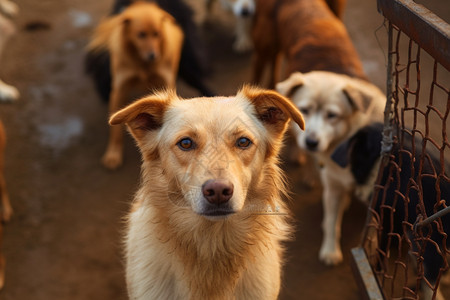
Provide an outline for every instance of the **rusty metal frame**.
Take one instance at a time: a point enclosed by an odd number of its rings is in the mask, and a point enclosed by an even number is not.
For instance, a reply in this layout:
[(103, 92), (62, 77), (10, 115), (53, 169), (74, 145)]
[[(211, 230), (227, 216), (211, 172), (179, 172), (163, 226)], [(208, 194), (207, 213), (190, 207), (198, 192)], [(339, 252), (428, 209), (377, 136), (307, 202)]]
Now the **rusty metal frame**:
[(423, 6), (410, 0), (377, 0), (378, 8), (379, 12), (387, 19), (394, 23), (398, 28), (412, 39), (433, 57), (443, 66), (450, 71), (450, 25)]

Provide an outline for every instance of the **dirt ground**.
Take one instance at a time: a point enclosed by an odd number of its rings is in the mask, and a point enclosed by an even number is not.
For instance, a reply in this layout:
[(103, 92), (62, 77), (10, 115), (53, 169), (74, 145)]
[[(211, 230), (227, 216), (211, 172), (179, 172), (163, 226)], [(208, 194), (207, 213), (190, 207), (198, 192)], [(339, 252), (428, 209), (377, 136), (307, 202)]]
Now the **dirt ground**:
[[(22, 10), (16, 21), (18, 32), (6, 49), (0, 72), (1, 78), (17, 86), (23, 95), (18, 103), (0, 106), (0, 117), (4, 122), (9, 137), (6, 155), (6, 178), (15, 215), (4, 231), (3, 250), (7, 260), (6, 284), (0, 296), (3, 300), (94, 299), (126, 299), (121, 243), (122, 218), (138, 184), (140, 157), (130, 137), (126, 139), (125, 164), (120, 170), (113, 172), (106, 171), (99, 162), (107, 141), (107, 106), (100, 101), (89, 78), (83, 72), (84, 47), (93, 28), (111, 6), (111, 0), (17, 0)], [(349, 250), (358, 244), (365, 217), (365, 206), (355, 201), (346, 214), (343, 227), (344, 264), (333, 268), (324, 266), (317, 258), (322, 235), (320, 225), (322, 216), (320, 184), (312, 164), (302, 168), (286, 164), (293, 193), (292, 207), (297, 222), (296, 239), (288, 245), (288, 258), (284, 271), (283, 287), (280, 299), (359, 299), (358, 290), (349, 265), (350, 257)], [(383, 18), (377, 13), (375, 0), (367, 1), (349, 0), (345, 20), (371, 80), (383, 89), (385, 85), (386, 30), (383, 26)], [(215, 22), (205, 28), (213, 70), (209, 82), (214, 89), (224, 95), (232, 94), (250, 77), (250, 54), (240, 55), (231, 52), (232, 34), (232, 22)], [(443, 18), (450, 17), (450, 6), (442, 0), (429, 0)], [(31, 22), (47, 22), (51, 27), (31, 31), (24, 29)], [(195, 96), (195, 92), (180, 82), (179, 93), (184, 97)]]

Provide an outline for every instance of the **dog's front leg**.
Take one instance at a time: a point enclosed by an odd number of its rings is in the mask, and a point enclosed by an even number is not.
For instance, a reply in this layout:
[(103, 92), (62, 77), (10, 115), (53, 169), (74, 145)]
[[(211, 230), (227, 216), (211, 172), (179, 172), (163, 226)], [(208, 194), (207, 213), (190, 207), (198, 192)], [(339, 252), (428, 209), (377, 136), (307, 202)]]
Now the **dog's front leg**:
[(341, 262), (342, 262), (343, 258), (340, 242), (342, 220), (344, 212), (350, 201), (349, 192), (341, 185), (337, 181), (330, 177), (326, 170), (322, 170), (321, 175), (324, 188), (323, 197), (323, 203), (324, 217), (322, 225), (324, 235), (319, 255), (319, 259), (328, 265), (336, 265)]
[[(109, 135), (109, 139), (107, 147), (105, 152), (102, 158), (102, 164), (107, 168), (113, 170), (117, 168), (122, 165), (123, 157), (123, 147), (124, 125), (116, 125), (110, 126)], [(125, 90), (126, 92), (125, 81), (119, 82), (113, 82), (113, 87), (111, 93), (109, 105), (109, 111), (111, 115), (119, 110), (125, 103), (126, 95)]]

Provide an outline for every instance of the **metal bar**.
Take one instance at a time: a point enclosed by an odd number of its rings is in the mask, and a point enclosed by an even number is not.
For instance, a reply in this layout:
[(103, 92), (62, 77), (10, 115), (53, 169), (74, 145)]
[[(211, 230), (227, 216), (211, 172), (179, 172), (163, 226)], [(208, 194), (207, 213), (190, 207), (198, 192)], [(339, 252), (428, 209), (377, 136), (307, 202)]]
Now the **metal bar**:
[[(417, 230), (418, 227), (420, 227), (428, 225), (438, 219), (449, 213), (450, 213), (450, 206), (449, 206), (437, 212), (424, 220), (419, 220), (418, 218), (418, 222), (415, 224), (414, 225), (414, 230)], [(421, 216), (420, 214), (419, 216)]]
[(381, 14), (417, 43), (422, 48), (432, 56), (443, 66), (450, 72), (450, 25), (423, 6), (410, 0), (377, 0), (378, 10)]
[(370, 265), (363, 248), (351, 248), (352, 258), (352, 268), (358, 283), (362, 297), (362, 299), (369, 300), (382, 300), (384, 299), (374, 276)]

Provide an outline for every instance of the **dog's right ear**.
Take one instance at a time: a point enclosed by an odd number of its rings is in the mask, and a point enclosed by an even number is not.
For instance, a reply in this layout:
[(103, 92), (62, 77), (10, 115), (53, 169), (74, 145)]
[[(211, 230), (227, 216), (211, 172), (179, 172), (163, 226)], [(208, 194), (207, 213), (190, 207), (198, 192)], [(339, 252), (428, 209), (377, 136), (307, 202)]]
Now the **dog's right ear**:
[(164, 92), (153, 95), (151, 95), (136, 101), (112, 115), (109, 121), (109, 125), (117, 125), (125, 123), (129, 128), (136, 140), (139, 141), (149, 132), (159, 129), (162, 125), (164, 114), (171, 100), (176, 96), (172, 90), (171, 92)]
[(292, 73), (290, 77), (284, 81), (280, 82), (276, 84), (276, 90), (281, 94), (287, 97), (287, 98), (291, 98), (293, 94), (297, 91), (297, 89), (303, 86), (304, 85), (304, 81), (303, 74), (299, 72), (294, 72), (296, 73)]

